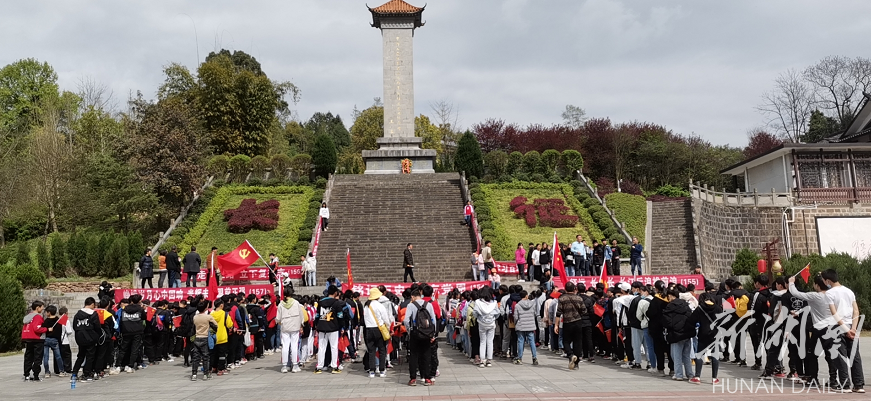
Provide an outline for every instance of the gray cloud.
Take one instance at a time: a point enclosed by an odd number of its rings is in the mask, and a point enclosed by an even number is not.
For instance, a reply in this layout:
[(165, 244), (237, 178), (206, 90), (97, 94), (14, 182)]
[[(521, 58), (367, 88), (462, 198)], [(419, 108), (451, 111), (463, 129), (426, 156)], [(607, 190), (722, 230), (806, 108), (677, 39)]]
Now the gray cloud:
[[(429, 103), (445, 98), (458, 106), (465, 127), (492, 117), (518, 123), (557, 123), (566, 103), (586, 108), (589, 116), (656, 122), (683, 134), (695, 133), (715, 143), (745, 144), (747, 130), (765, 121), (754, 108), (777, 74), (789, 68), (802, 68), (830, 54), (857, 56), (871, 27), (861, 16), (871, 13), (871, 3), (864, 1), (663, 1), (651, 2), (604, 0), (572, 1), (438, 1), (431, 1), (423, 15), (427, 24), (415, 34), (415, 92), (417, 113), (430, 114)], [(184, 1), (126, 2), (6, 2), (0, 21), (0, 66), (28, 56), (52, 63), (64, 89), (74, 90), (79, 79), (89, 76), (112, 87), (120, 104), (132, 90), (153, 97), (162, 79), (162, 66), (175, 61), (193, 68), (210, 51), (222, 48), (247, 51), (258, 59), (272, 79), (291, 80), (302, 89), (302, 100), (296, 107), (301, 119), (327, 109), (348, 119), (353, 107), (366, 108), (375, 96), (381, 96), (381, 40), (362, 1), (239, 2), (222, 0), (207, 2)]]

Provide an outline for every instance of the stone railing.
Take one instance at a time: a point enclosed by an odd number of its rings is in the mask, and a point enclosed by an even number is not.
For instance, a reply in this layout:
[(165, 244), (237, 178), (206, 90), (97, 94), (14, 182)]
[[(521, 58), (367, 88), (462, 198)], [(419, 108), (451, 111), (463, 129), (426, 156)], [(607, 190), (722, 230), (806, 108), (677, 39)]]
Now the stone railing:
[(592, 197), (596, 199), (609, 215), (615, 226), (626, 239), (627, 243), (631, 244), (632, 236), (625, 228), (625, 223), (618, 221), (613, 211), (608, 208), (606, 202), (598, 194), (592, 186), (589, 181), (580, 171), (576, 171), (575, 174), (578, 179), (585, 184), (585, 186)]
[(177, 218), (172, 221), (169, 227), (165, 232), (161, 233), (156, 244), (151, 249), (155, 250), (154, 254), (171, 235), (172, 231), (177, 227), (186, 216), (189, 210), (200, 197), (205, 190), (211, 186), (214, 181), (214, 176), (209, 176), (204, 184), (199, 191), (194, 193), (194, 197), (181, 211)]
[[(312, 234), (312, 238), (307, 251), (316, 257), (320, 240), (321, 230), (321, 226), (322, 222), (320, 216), (318, 216), (316, 225)], [(329, 202), (331, 194), (335, 179), (335, 174), (330, 174), (326, 185), (323, 197), (321, 201), (323, 203), (327, 203), (328, 208), (330, 204)]]
[(712, 187), (709, 188), (707, 184), (702, 186), (699, 182), (694, 183), (690, 182), (689, 187), (692, 198), (708, 202), (727, 206), (748, 207), (791, 207), (794, 203), (794, 199), (791, 193), (778, 193), (772, 188), (770, 193), (759, 193), (755, 188), (753, 192), (735, 193), (731, 193), (724, 191), (717, 191)]

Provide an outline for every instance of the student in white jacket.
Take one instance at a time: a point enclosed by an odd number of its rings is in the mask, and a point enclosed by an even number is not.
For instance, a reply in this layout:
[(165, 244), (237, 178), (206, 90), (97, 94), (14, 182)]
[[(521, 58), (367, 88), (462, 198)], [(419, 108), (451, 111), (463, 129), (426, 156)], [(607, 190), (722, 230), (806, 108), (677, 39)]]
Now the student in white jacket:
[(474, 311), (475, 316), (479, 327), (480, 339), (480, 345), (479, 352), (481, 359), (480, 367), (492, 367), (493, 349), (493, 345), (496, 327), (496, 319), (502, 314), (495, 300), (493, 300), (493, 294), (490, 287), (483, 287), (480, 291), (480, 299), (476, 301)]
[(287, 373), (290, 366), (292, 373), (297, 373), (301, 371), (299, 364), (299, 347), (300, 333), (305, 323), (309, 320), (308, 314), (302, 304), (298, 301), (292, 298), (293, 290), (288, 287), (284, 287), (284, 300), (277, 305), (276, 321), (280, 324), (281, 329), (282, 361), (281, 373)]
[(325, 202), (323, 202), (319, 211), (319, 215), (321, 219), (321, 223), (322, 231), (326, 231), (327, 229), (328, 222), (330, 217), (330, 212)]
[[(365, 326), (364, 339), (367, 349), (369, 372), (369, 377), (374, 378), (376, 373), (379, 373), (381, 378), (386, 377), (387, 353), (386, 343), (382, 336), (379, 327), (381, 325), (386, 325), (389, 329), (393, 319), (391, 315), (379, 300), (383, 294), (376, 288), (372, 288), (369, 293), (368, 301), (364, 304), (363, 308), (364, 326)], [(380, 358), (377, 358), (378, 365), (376, 368), (376, 352), (380, 352)]]

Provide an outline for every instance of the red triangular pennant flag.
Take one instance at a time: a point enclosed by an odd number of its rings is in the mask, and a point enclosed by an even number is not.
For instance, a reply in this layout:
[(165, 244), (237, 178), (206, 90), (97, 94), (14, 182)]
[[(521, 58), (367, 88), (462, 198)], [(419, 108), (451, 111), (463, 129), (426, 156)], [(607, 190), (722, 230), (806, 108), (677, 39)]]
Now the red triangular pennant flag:
[(555, 230), (553, 238), (553, 247), (550, 249), (554, 250), (553, 255), (553, 262), (552, 260), (553, 269), (559, 273), (559, 276), (563, 278), (562, 280), (563, 284), (568, 283), (568, 277), (565, 269), (565, 265), (561, 254), (556, 231)]
[(802, 277), (805, 282), (805, 283), (809, 283), (810, 273), (810, 263), (808, 263), (800, 272), (801, 277)]
[(209, 282), (207, 287), (208, 291), (208, 295), (207, 299), (213, 300), (217, 299), (218, 295), (218, 290), (217, 279), (215, 269), (215, 260), (216, 256), (212, 252), (210, 255), (211, 260), (210, 263)]
[(222, 268), (222, 271), (225, 276), (235, 276), (258, 260), (260, 256), (250, 243), (246, 240), (235, 249), (229, 253), (216, 257)]

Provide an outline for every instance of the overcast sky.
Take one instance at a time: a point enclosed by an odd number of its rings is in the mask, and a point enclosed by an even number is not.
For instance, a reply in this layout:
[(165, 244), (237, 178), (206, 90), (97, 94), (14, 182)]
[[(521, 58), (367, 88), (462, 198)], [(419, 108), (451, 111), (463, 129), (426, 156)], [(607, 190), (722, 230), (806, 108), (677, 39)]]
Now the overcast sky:
[[(745, 145), (747, 130), (766, 121), (754, 108), (777, 75), (789, 68), (801, 69), (828, 55), (865, 56), (871, 32), (871, 1), (730, 0), (640, 1), (593, 0), (539, 1), (525, 0), (487, 1), (430, 0), (423, 17), (427, 25), (417, 30), (414, 38), (415, 112), (432, 115), (430, 104), (444, 99), (458, 106), (461, 126), (467, 127), (493, 117), (520, 124), (559, 124), (565, 104), (579, 105), (592, 117), (607, 117), (616, 122), (637, 120), (657, 123), (683, 134), (695, 133), (716, 144)], [(122, 109), (129, 93), (139, 90), (152, 99), (162, 79), (162, 66), (176, 61), (192, 69), (211, 51), (222, 48), (245, 51), (255, 56), (271, 79), (293, 81), (302, 91), (302, 99), (295, 107), (302, 120), (321, 110), (340, 114), (349, 126), (352, 107), (366, 108), (382, 93), (381, 39), (362, 0), (283, 1), (4, 1), (0, 16), (0, 66), (30, 56), (50, 63), (57, 71), (62, 89), (75, 91), (78, 81), (87, 76), (109, 86)], [(369, 0), (374, 8), (383, 0)], [(411, 0), (420, 7), (424, 0)]]

